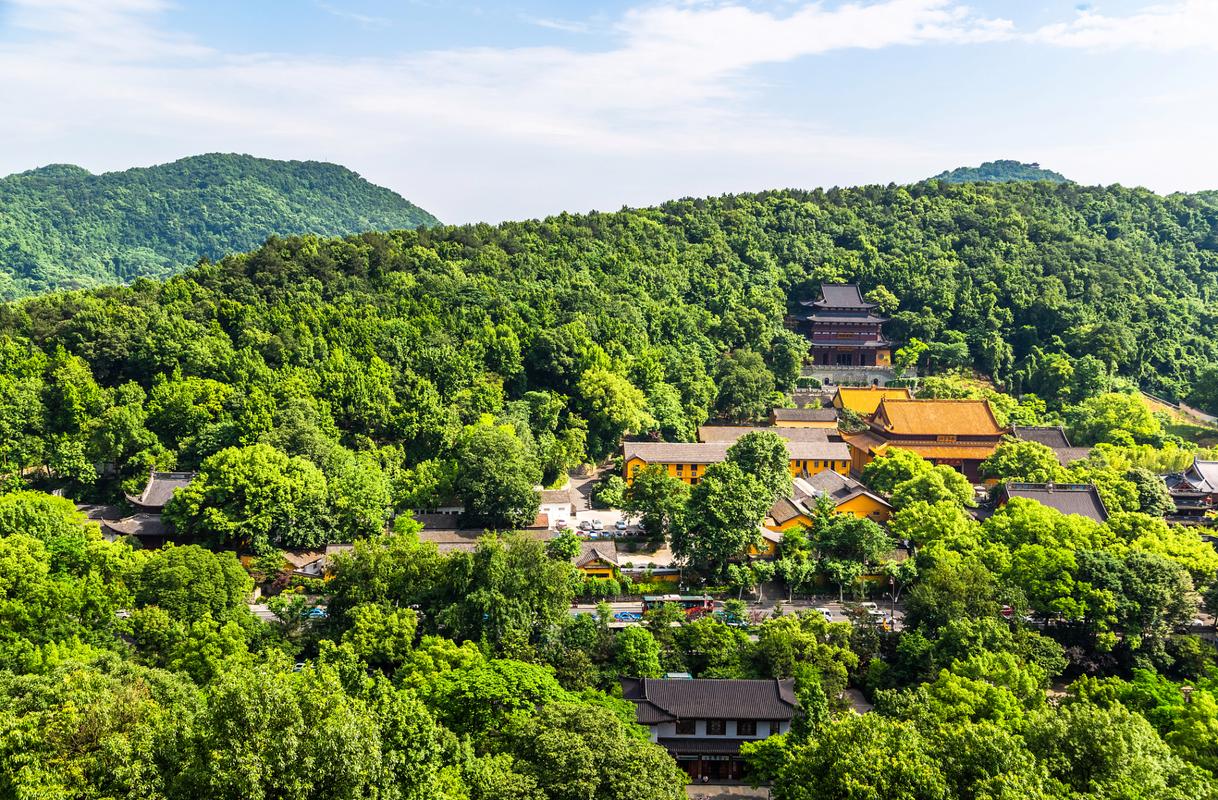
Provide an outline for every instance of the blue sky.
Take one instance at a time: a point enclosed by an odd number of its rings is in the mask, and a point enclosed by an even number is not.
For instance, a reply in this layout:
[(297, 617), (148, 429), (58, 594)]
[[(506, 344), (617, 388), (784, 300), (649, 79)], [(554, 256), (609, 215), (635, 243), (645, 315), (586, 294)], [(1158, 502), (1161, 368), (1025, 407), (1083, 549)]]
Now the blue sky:
[(1161, 192), (1218, 188), (1218, 0), (1108, 0), (1088, 3), (1021, 0), (662, 0), (504, 3), (427, 0), (0, 0), (0, 174), (66, 161), (99, 171), (159, 163), (199, 152), (247, 152), (264, 157), (333, 160), (399, 192), (449, 222), (488, 221), (656, 203), (670, 198), (768, 189), (916, 180), (947, 168), (1000, 157), (1037, 161), (1082, 182), (1142, 185)]

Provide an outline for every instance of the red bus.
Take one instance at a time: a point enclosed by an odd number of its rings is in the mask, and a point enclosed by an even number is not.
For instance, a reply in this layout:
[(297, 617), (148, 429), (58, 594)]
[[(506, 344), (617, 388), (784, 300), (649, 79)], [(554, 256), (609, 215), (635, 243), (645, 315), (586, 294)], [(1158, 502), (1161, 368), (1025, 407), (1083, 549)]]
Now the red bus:
[(673, 603), (682, 607), (688, 617), (698, 617), (714, 612), (714, 600), (708, 595), (696, 596), (674, 595), (652, 595), (643, 597), (643, 606), (644, 612), (657, 608), (667, 603)]

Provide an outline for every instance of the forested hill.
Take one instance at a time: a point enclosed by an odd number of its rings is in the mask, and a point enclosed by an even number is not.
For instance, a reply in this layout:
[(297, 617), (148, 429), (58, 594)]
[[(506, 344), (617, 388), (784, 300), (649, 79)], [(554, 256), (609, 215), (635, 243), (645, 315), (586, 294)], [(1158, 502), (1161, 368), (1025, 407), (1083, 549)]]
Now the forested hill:
[(1065, 183), (1069, 180), (1060, 173), (1042, 168), (1036, 163), (1023, 163), (1012, 160), (998, 160), (984, 163), (977, 167), (961, 167), (935, 175), (934, 180), (956, 183), (977, 182), (1044, 181), (1056, 183)]
[(1075, 401), (1075, 383), (1106, 384), (1113, 374), (1166, 395), (1180, 396), (1199, 372), (1218, 358), (1218, 204), (1211, 196), (1158, 197), (1144, 190), (1033, 184), (926, 184), (682, 200), (654, 208), (510, 223), (363, 234), (345, 239), (273, 239), (258, 250), (202, 265), (170, 280), (43, 296), (0, 308), (0, 462), (10, 467), (79, 458), (78, 464), (117, 463), (136, 489), (150, 466), (191, 468), (226, 446), (264, 441), (322, 465), (334, 445), (371, 450), (391, 476), (428, 458), (451, 459), (460, 430), (488, 416), (515, 420), (547, 482), (588, 458), (605, 457), (626, 430), (688, 440), (708, 417), (758, 419), (797, 377), (807, 342), (784, 327), (784, 316), (826, 280), (857, 280), (889, 316), (892, 338), (928, 342), (923, 368), (975, 367), (1013, 390), (1037, 392), (1053, 410)]
[(52, 165), (0, 179), (0, 297), (12, 298), (43, 291), (124, 282), (140, 277), (164, 277), (194, 264), (201, 257), (215, 258), (257, 247), (271, 234), (344, 235), (372, 229), (410, 228), (437, 223), (436, 218), (387, 189), (373, 185), (342, 166), (317, 162), (278, 161), (231, 154), (210, 154), (183, 159), (169, 164), (96, 175), (73, 165)]

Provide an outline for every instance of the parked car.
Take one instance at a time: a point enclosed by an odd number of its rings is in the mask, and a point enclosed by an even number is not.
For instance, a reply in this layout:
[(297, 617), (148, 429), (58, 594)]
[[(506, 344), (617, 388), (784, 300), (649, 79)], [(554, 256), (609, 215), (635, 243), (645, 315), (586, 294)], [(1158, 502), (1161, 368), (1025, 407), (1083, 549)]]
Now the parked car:
[(834, 621), (832, 612), (829, 608), (823, 607), (818, 607), (814, 610), (819, 613), (823, 616), (826, 621), (831, 623)]
[(587, 532), (593, 529), (592, 523), (586, 520), (582, 520), (578, 526), (579, 530)]
[(593, 531), (604, 531), (604, 524), (602, 520), (598, 519), (594, 519), (591, 524)]
[(624, 519), (620, 519), (615, 522), (614, 526), (617, 531), (622, 532), (626, 531), (629, 528), (627, 523)]
[(622, 622), (638, 622), (642, 620), (642, 615), (636, 612), (626, 611), (615, 612), (613, 617), (615, 621)]
[(552, 528), (557, 531), (562, 531), (568, 527), (568, 521), (565, 519), (558, 519), (553, 522)]

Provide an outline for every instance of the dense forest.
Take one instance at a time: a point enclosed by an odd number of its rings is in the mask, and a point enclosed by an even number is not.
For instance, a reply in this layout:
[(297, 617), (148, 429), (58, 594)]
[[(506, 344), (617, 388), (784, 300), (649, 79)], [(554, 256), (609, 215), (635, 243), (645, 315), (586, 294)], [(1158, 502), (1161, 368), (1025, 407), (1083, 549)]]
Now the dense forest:
[[(168, 280), (34, 298), (0, 309), (0, 445), (7, 474), (45, 465), (81, 493), (116, 491), (114, 476), (133, 490), (151, 466), (195, 469), (228, 448), (261, 445), (311, 462), (333, 482), (358, 461), (380, 464), (398, 504), (419, 508), (455, 490), (453, 464), (469, 438), (526, 453), (537, 469), (519, 473), (549, 483), (576, 464), (605, 458), (626, 432), (688, 441), (707, 418), (758, 420), (796, 383), (807, 341), (785, 327), (783, 319), (826, 280), (857, 280), (890, 317), (889, 336), (911, 344), (923, 371), (975, 370), (1025, 401), (1024, 422), (1060, 418), (1085, 398), (1115, 387), (1143, 387), (1174, 398), (1214, 385), (1218, 204), (1211, 195), (1160, 197), (1141, 190), (1039, 184), (927, 184), (675, 201), (658, 208), (513, 223), (364, 234), (344, 239), (274, 238), (256, 251), (210, 262)], [(511, 436), (470, 433), (488, 419), (511, 422)], [(1105, 436), (1076, 418), (1083, 445)]]
[(204, 257), (214, 258), (255, 248), (273, 233), (335, 236), (375, 229), (408, 228), (436, 223), (435, 218), (389, 190), (371, 184), (345, 168), (328, 163), (275, 161), (234, 154), (209, 154), (157, 166), (95, 175), (73, 165), (52, 165), (0, 179), (0, 298), (10, 299), (38, 292), (125, 282), (141, 277), (166, 277)]
[[(1200, 607), (1218, 611), (1218, 555), (1191, 530), (1163, 523), (1164, 489), (1152, 472), (1188, 461), (1190, 445), (1166, 430), (1135, 393), (1138, 386), (1204, 403), (1213, 374), (1218, 206), (1211, 195), (1158, 197), (1145, 191), (1045, 183), (925, 184), (674, 201), (661, 207), (488, 226), (438, 227), (336, 238), (284, 237), (167, 279), (42, 296), (0, 306), (0, 796), (132, 798), (384, 798), (670, 800), (684, 796), (682, 772), (639, 728), (616, 687), (620, 676), (794, 677), (803, 712), (792, 732), (752, 748), (753, 768), (781, 800), (1066, 800), (1215, 800), (1218, 686), (1213, 650), (1191, 624)], [(705, 420), (758, 421), (797, 384), (807, 345), (784, 321), (825, 280), (858, 280), (920, 369), (923, 396), (988, 396), (1003, 421), (1065, 423), (1077, 444), (1102, 446), (1068, 469), (1036, 442), (1007, 442), (983, 468), (996, 479), (1096, 482), (1113, 515), (1103, 524), (1015, 500), (980, 523), (969, 514), (975, 492), (957, 473), (898, 450), (870, 465), (861, 478), (893, 501), (889, 527), (818, 508), (812, 526), (787, 534), (775, 562), (740, 563), (706, 547), (712, 516), (727, 535), (752, 526), (789, 481), (785, 445), (768, 433), (742, 443), (693, 490), (642, 475), (623, 500), (667, 524), (695, 574), (740, 597), (779, 577), (793, 596), (826, 575), (842, 597), (862, 596), (872, 573), (905, 601), (905, 630), (832, 621), (805, 609), (740, 626), (745, 604), (730, 600), (724, 616), (691, 620), (671, 604), (647, 613), (644, 624), (613, 631), (610, 611), (572, 616), (569, 603), (585, 584), (570, 563), (579, 541), (487, 535), (473, 552), (440, 553), (406, 511), (460, 501), (471, 524), (511, 531), (537, 511), (534, 485), (561, 482), (570, 468), (612, 456), (623, 435), (690, 440)], [(150, 468), (200, 471), (164, 512), (190, 544), (149, 551), (107, 541), (63, 498), (111, 501), (142, 486)], [(277, 548), (355, 541), (327, 581), (293, 578)], [(245, 604), (254, 580), (280, 588), (266, 625)], [(859, 690), (876, 708), (863, 716), (847, 709), (845, 690)], [(889, 560), (897, 539), (909, 543), (910, 558)]]
[(1047, 181), (1055, 183), (1064, 183), (1069, 181), (1066, 177), (1054, 171), (1041, 168), (1038, 163), (1024, 163), (1013, 160), (998, 160), (983, 163), (978, 167), (961, 167), (946, 171), (934, 176), (932, 180), (954, 183), (1029, 181)]

